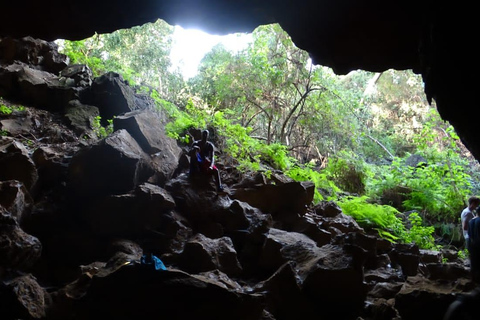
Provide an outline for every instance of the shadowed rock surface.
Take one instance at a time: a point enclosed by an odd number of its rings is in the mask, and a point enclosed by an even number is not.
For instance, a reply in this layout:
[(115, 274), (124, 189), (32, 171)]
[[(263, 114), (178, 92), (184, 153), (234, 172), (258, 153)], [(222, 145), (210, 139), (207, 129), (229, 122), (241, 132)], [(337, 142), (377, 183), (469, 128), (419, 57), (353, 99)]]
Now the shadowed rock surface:
[[(30, 73), (31, 84), (44, 81), (45, 71), (56, 86), (41, 85), (23, 109), (0, 117), (1, 121), (24, 119), (28, 124), (0, 139), (0, 319), (86, 320), (99, 317), (109, 319), (165, 318), (182, 320), (191, 319), (287, 320), (302, 319), (425, 319), (431, 316), (440, 317), (454, 298), (473, 289), (468, 267), (452, 252), (420, 251), (416, 245), (394, 244), (366, 232), (332, 201), (313, 205), (313, 184), (292, 181), (279, 172), (269, 177), (260, 174), (252, 179), (239, 172), (226, 171), (220, 157), (217, 162), (225, 181), (229, 181), (230, 194), (217, 194), (213, 180), (191, 179), (187, 173), (189, 159), (175, 141), (164, 135), (165, 119), (144, 115), (155, 114), (148, 104), (139, 104), (134, 91), (116, 74), (100, 79), (111, 84), (113, 99), (84, 100), (85, 94), (99, 81), (60, 82), (61, 75), (53, 69)], [(23, 90), (17, 90), (24, 78), (18, 77), (17, 62), (1, 62), (0, 67), (0, 92), (7, 97), (22, 100)], [(89, 130), (97, 111), (107, 110), (119, 119), (112, 134), (101, 140)], [(165, 264), (166, 271), (141, 262), (145, 254), (154, 254)], [(78, 112), (82, 115), (73, 122), (71, 108), (87, 106), (91, 112)], [(33, 70), (46, 67), (38, 64), (21, 66)], [(52, 101), (51, 109), (45, 96), (65, 99)], [(80, 94), (56, 95), (67, 90)], [(43, 61), (30, 55), (28, 61)], [(46, 54), (41, 49), (28, 51)]]

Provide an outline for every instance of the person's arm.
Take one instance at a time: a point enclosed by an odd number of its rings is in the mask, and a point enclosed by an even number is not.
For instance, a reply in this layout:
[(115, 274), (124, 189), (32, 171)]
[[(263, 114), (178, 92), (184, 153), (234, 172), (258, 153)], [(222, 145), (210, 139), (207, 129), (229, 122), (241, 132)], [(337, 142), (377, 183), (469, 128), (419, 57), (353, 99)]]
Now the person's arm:
[(191, 146), (189, 152), (189, 154), (191, 157), (195, 156), (195, 155), (199, 148), (198, 143), (197, 141), (194, 141)]

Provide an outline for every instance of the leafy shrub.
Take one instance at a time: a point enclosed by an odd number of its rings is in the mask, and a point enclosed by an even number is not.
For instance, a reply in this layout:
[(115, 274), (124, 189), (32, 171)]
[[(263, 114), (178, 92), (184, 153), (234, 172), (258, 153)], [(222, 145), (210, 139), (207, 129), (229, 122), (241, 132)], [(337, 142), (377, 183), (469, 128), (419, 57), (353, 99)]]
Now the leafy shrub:
[(308, 166), (303, 167), (295, 166), (288, 170), (285, 174), (296, 181), (310, 181), (315, 184), (314, 203), (318, 203), (319, 201), (324, 200), (324, 196), (318, 190), (326, 190), (330, 194), (332, 199), (341, 191), (335, 184), (333, 181), (328, 179), (326, 173), (319, 171), (315, 170)]
[(411, 226), (408, 230), (400, 218), (399, 219), (400, 212), (391, 206), (368, 203), (369, 198), (365, 196), (361, 197), (350, 197), (339, 200), (339, 205), (344, 213), (354, 218), (360, 226), (368, 230), (376, 230), (381, 237), (393, 242), (416, 243), (421, 249), (431, 249), (436, 247), (432, 234), (434, 233), (434, 226), (427, 227), (423, 226), (422, 219), (417, 213), (411, 213), (408, 219)]
[(12, 113), (14, 111), (9, 107), (7, 106), (2, 104), (1, 106), (0, 104), (0, 114), (4, 115), (8, 115)]
[(435, 243), (434, 239), (432, 235), (434, 232), (434, 226), (423, 226), (422, 218), (420, 217), (418, 213), (414, 212), (409, 215), (408, 219), (412, 227), (407, 231), (405, 233), (403, 237), (404, 242), (409, 243), (416, 243), (420, 248), (425, 249), (432, 249), (435, 247)]
[(347, 192), (360, 194), (364, 194), (367, 175), (366, 171), (366, 167), (362, 166), (363, 162), (355, 159), (345, 152), (341, 152), (338, 156), (329, 159), (326, 169), (328, 176), (338, 187)]
[(97, 116), (93, 119), (92, 124), (93, 130), (97, 137), (101, 139), (105, 138), (112, 133), (113, 133), (114, 128), (113, 127), (113, 119), (111, 119), (107, 120), (107, 126), (102, 126), (101, 121), (101, 116)]
[(369, 198), (365, 196), (359, 197), (349, 197), (339, 200), (339, 205), (344, 213), (354, 218), (360, 226), (368, 230), (376, 230), (380, 236), (391, 241), (396, 241), (400, 240), (405, 232), (405, 228), (401, 219), (396, 216), (400, 213), (394, 208), (387, 205), (380, 205), (366, 202)]

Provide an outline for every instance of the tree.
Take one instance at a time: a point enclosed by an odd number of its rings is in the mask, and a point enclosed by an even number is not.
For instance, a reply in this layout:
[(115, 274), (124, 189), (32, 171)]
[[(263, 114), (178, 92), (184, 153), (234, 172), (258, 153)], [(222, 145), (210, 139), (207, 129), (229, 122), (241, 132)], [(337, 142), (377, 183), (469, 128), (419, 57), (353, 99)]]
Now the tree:
[[(198, 75), (191, 82), (192, 92), (198, 94), (215, 110), (233, 110), (234, 116), (243, 127), (252, 127), (251, 135), (268, 143), (283, 143), (301, 159), (306, 150), (315, 150), (315, 155), (333, 152), (337, 144), (341, 144), (341, 148), (351, 143), (352, 113), (344, 111), (352, 106), (350, 102), (346, 103), (336, 89), (336, 81), (327, 68), (316, 67), (311, 64), (307, 53), (295, 46), (288, 35), (276, 24), (258, 27), (253, 33), (253, 41), (244, 51), (235, 54), (218, 45), (202, 60)], [(322, 141), (324, 136), (339, 138), (333, 147)], [(320, 146), (321, 151), (315, 145)]]
[(108, 71), (114, 71), (119, 73), (132, 84), (143, 85), (153, 88), (168, 100), (181, 103), (185, 102), (181, 94), (185, 85), (179, 72), (175, 70), (170, 70), (171, 65), (169, 56), (172, 44), (173, 27), (162, 20), (158, 20), (154, 23), (149, 23), (129, 29), (123, 29), (107, 34), (97, 34), (90, 38), (84, 40), (71, 42), (65, 40), (65, 51), (71, 58), (73, 63), (83, 63), (89, 65), (97, 76)]

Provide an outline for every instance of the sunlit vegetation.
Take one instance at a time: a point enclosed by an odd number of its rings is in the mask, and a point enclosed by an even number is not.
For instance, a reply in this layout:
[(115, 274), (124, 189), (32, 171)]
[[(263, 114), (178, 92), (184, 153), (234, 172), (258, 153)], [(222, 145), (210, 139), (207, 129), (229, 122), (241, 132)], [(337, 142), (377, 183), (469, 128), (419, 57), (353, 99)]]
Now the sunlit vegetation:
[[(166, 128), (168, 135), (186, 144), (191, 142), (186, 130), (193, 128), (214, 128), (217, 146), (226, 162), (230, 161), (243, 171), (261, 171), (267, 174), (279, 169), (295, 180), (309, 180), (316, 184), (315, 202), (326, 200), (337, 201), (345, 213), (355, 218), (359, 224), (392, 241), (414, 242), (423, 248), (436, 248), (434, 224), (438, 228), (447, 223), (456, 223), (468, 197), (478, 193), (478, 164), (462, 144), (452, 127), (440, 118), (434, 105), (428, 105), (424, 94), (422, 78), (410, 71), (387, 70), (382, 73), (355, 71), (339, 76), (326, 67), (312, 65), (307, 53), (297, 48), (278, 24), (258, 27), (252, 34), (253, 40), (246, 48), (238, 52), (231, 52), (221, 45), (215, 47), (202, 59), (197, 76), (185, 81), (177, 71), (172, 71), (168, 56), (171, 49), (172, 26), (159, 22), (75, 42), (63, 41), (64, 51), (74, 62), (88, 64), (96, 76), (107, 71), (117, 71), (138, 90), (151, 95), (158, 107), (171, 121)], [(421, 160), (412, 163), (412, 155)]]

